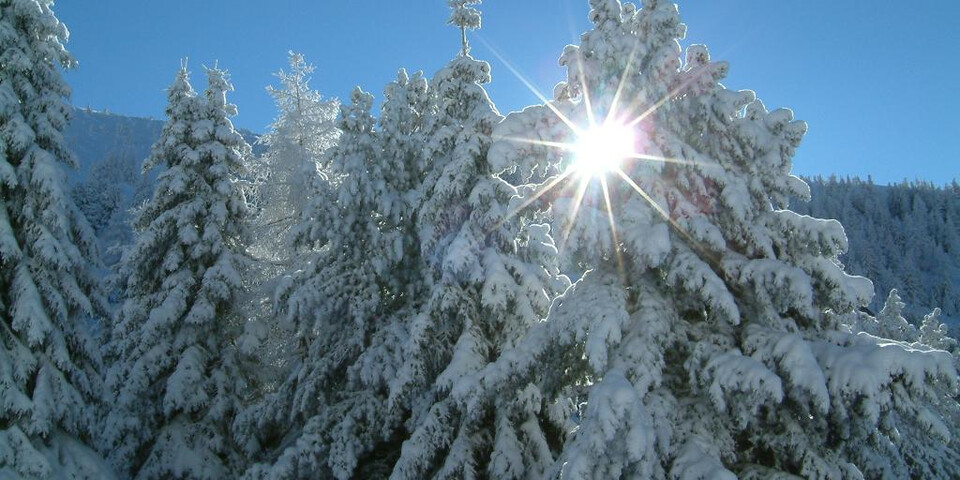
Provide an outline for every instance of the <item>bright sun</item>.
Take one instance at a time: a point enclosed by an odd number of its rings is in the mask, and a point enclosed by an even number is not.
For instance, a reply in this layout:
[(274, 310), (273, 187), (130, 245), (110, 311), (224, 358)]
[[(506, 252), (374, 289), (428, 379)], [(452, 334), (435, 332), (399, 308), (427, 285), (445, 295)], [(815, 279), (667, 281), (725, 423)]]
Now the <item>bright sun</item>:
[(625, 126), (616, 124), (607, 124), (594, 126), (580, 134), (576, 144), (573, 149), (575, 155), (573, 167), (583, 175), (592, 176), (600, 176), (618, 169), (622, 161), (634, 155), (634, 137), (631, 129)]

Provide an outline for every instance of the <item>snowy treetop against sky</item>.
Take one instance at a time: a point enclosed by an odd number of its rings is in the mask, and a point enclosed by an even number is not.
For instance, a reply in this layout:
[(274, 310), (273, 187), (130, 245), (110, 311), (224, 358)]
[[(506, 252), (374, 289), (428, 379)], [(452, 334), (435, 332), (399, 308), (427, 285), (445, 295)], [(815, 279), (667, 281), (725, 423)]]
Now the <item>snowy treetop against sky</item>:
[[(770, 108), (789, 106), (812, 126), (796, 156), (795, 173), (873, 176), (878, 183), (917, 178), (946, 183), (960, 175), (954, 152), (948, 150), (959, 125), (953, 114), (960, 106), (960, 97), (948, 93), (960, 67), (939, 57), (943, 45), (960, 45), (960, 35), (950, 22), (960, 15), (960, 3), (926, 2), (907, 9), (895, 2), (770, 2), (762, 0), (720, 0), (708, 2), (680, 1), (680, 11), (690, 28), (682, 46), (699, 43), (710, 45), (714, 56), (728, 60), (733, 67), (724, 83), (730, 88), (754, 88)], [(326, 96), (347, 99), (355, 84), (373, 92), (393, 78), (399, 67), (434, 72), (459, 49), (458, 33), (445, 25), (450, 14), (445, 1), (384, 3), (363, 9), (353, 2), (318, 2), (287, 0), (276, 3), (193, 2), (133, 3), (119, 0), (57, 3), (57, 13), (72, 32), (69, 48), (81, 61), (78, 69), (68, 74), (76, 105), (137, 116), (162, 117), (164, 80), (182, 57), (189, 56), (194, 65), (211, 64), (218, 59), (229, 66), (237, 91), (233, 98), (240, 107), (237, 125), (262, 133), (273, 118), (273, 101), (263, 88), (274, 81), (272, 73), (285, 66), (288, 50), (302, 52), (317, 68), (312, 86)], [(474, 56), (490, 60), (496, 72), (488, 91), (502, 112), (519, 109), (538, 100), (496, 55), (500, 55), (547, 97), (563, 75), (556, 45), (574, 44), (589, 25), (585, 0), (534, 0), (484, 4), (484, 27), (471, 43)], [(212, 25), (205, 21), (215, 15), (223, 20)]]

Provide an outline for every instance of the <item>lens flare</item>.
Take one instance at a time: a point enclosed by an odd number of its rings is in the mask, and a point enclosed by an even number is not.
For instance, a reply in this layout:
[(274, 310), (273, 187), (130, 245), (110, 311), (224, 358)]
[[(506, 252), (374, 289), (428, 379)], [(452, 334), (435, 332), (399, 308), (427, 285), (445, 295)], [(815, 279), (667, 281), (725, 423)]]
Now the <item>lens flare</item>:
[[(657, 202), (630, 176), (635, 164), (646, 162), (677, 166), (700, 165), (696, 160), (661, 156), (646, 132), (656, 113), (664, 105), (682, 95), (688, 87), (713, 70), (703, 68), (695, 71), (667, 93), (657, 99), (623, 101), (637, 96), (629, 79), (638, 72), (634, 65), (636, 47), (631, 53), (612, 99), (602, 94), (599, 98), (592, 97), (582, 60), (578, 69), (579, 99), (548, 99), (490, 44), (483, 41), (490, 50), (552, 113), (569, 131), (556, 135), (528, 137), (505, 136), (497, 139), (531, 147), (544, 147), (562, 152), (562, 163), (538, 166), (553, 175), (534, 187), (507, 215), (507, 220), (535, 203), (550, 203), (557, 197), (570, 197), (565, 228), (559, 234), (558, 244), (562, 253), (573, 229), (589, 189), (599, 182), (602, 191), (614, 249), (622, 277), (626, 273), (619, 245), (616, 221), (616, 203), (623, 201), (622, 194), (614, 196), (612, 179), (618, 177), (648, 204), (699, 256), (712, 265), (718, 265), (719, 261), (673, 218), (668, 210)], [(559, 166), (563, 171), (552, 170)]]
[(605, 124), (591, 127), (580, 134), (574, 147), (574, 163), (572, 167), (585, 176), (596, 177), (618, 170), (623, 161), (634, 156), (635, 141), (632, 129), (618, 124)]

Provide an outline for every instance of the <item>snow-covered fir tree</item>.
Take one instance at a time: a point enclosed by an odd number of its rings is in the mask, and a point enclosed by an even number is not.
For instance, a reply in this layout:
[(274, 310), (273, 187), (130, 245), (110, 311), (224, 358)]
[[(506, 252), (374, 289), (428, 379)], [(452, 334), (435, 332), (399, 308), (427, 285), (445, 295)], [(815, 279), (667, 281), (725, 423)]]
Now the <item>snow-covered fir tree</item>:
[[(939, 436), (949, 436), (950, 442), (944, 449), (939, 443), (929, 441), (929, 435), (920, 422), (920, 429), (915, 425), (911, 425), (900, 432), (903, 437), (914, 436), (911, 441), (899, 443), (903, 455), (910, 457), (915, 468), (911, 468), (911, 477), (916, 478), (956, 478), (960, 473), (960, 397), (956, 388), (949, 388), (949, 384), (942, 384), (933, 402), (932, 411), (943, 418), (948, 431), (941, 432)], [(957, 340), (949, 335), (947, 325), (941, 322), (941, 309), (935, 308), (932, 312), (924, 316), (916, 336), (916, 342), (927, 347), (950, 352), (953, 357), (954, 366), (960, 371), (960, 351)]]
[[(729, 68), (722, 62), (712, 62), (705, 46), (691, 45), (682, 61), (679, 41), (686, 34), (676, 6), (666, 1), (644, 0), (641, 8), (614, 0), (590, 0), (592, 29), (583, 35), (579, 46), (567, 46), (561, 58), (569, 78), (555, 90), (555, 101), (509, 116), (494, 135), (504, 138), (491, 148), (489, 160), (496, 165), (520, 165), (522, 171), (554, 163), (557, 176), (542, 186), (561, 234), (559, 241), (569, 269), (587, 272), (551, 309), (548, 321), (536, 327), (509, 357), (515, 369), (536, 369), (581, 391), (582, 408), (551, 475), (567, 478), (900, 478), (934, 473), (945, 479), (957, 474), (946, 464), (926, 465), (903, 453), (916, 440), (931, 449), (948, 437), (944, 421), (928, 407), (944, 389), (955, 390), (957, 377), (949, 354), (846, 331), (836, 317), (866, 304), (873, 294), (870, 281), (845, 274), (837, 258), (848, 246), (840, 223), (798, 215), (787, 209), (788, 198), (808, 196), (807, 184), (790, 174), (792, 156), (807, 127), (784, 109), (768, 111), (751, 91), (731, 91), (719, 83)], [(901, 437), (898, 433), (909, 426), (926, 434)], [(605, 171), (588, 162), (621, 161)], [(629, 144), (597, 147), (597, 135), (606, 142)]]
[[(956, 440), (960, 435), (960, 405), (958, 401), (958, 392), (953, 382), (940, 382), (935, 385), (935, 394), (928, 397), (929, 403), (916, 413), (922, 416), (938, 416), (943, 419), (944, 429), (931, 436), (928, 422), (905, 421), (900, 424), (896, 433), (898, 454), (910, 462), (910, 478), (955, 478), (960, 472), (960, 444)], [(902, 315), (906, 306), (895, 289), (889, 294), (881, 312), (875, 318), (864, 310), (851, 312), (838, 317), (842, 325), (856, 333), (861, 332), (880, 336), (885, 344), (896, 342), (899, 347), (923, 351), (931, 349), (942, 350), (953, 354), (954, 367), (960, 367), (960, 352), (956, 349), (957, 341), (949, 336), (946, 325), (940, 322), (940, 308), (923, 317), (922, 322), (911, 321)], [(949, 444), (945, 446), (939, 438), (950, 438)], [(913, 326), (916, 322), (922, 326), (919, 330)]]
[(877, 328), (875, 332), (870, 332), (878, 336), (895, 340), (912, 342), (917, 340), (918, 334), (916, 327), (909, 323), (903, 316), (903, 310), (906, 305), (902, 301), (896, 289), (890, 291), (883, 308), (876, 316)]
[(0, 478), (44, 479), (49, 478), (112, 478), (93, 449), (101, 406), (100, 353), (93, 336), (107, 312), (92, 267), (99, 259), (92, 229), (67, 192), (65, 168), (76, 166), (72, 155), (65, 146), (62, 133), (68, 121), (69, 107), (65, 101), (70, 92), (59, 71), (76, 63), (64, 47), (69, 33), (51, 9), (51, 0), (1, 0), (0, 5)]
[(408, 322), (402, 353), (402, 366), (391, 386), (391, 404), (409, 412), (408, 431), (390, 478), (527, 478), (546, 469), (553, 461), (549, 440), (566, 419), (547, 416), (548, 400), (542, 395), (535, 381), (515, 381), (509, 368), (498, 372), (512, 382), (495, 388), (481, 382), (478, 373), (515, 344), (530, 327), (545, 317), (552, 298), (569, 284), (556, 268), (556, 252), (548, 226), (529, 223), (525, 217), (511, 215), (512, 201), (518, 197), (516, 189), (497, 176), (501, 171), (486, 161), (493, 128), (502, 120), (482, 85), (490, 81), (490, 64), (471, 58), (465, 31), (481, 27), (480, 13), (472, 6), (480, 1), (451, 1), (450, 23), (462, 31), (461, 53), (434, 76), (430, 87), (436, 106), (424, 121), (428, 139), (425, 152), (429, 161), (418, 218), (421, 254), (427, 267), (429, 289), (423, 306)]
[(104, 432), (104, 447), (120, 475), (137, 478), (231, 478), (241, 468), (242, 458), (230, 435), (230, 425), (244, 387), (244, 369), (235, 343), (242, 325), (233, 310), (244, 262), (246, 205), (234, 180), (251, 149), (228, 120), (237, 110), (225, 97), (232, 88), (223, 70), (208, 69), (205, 95), (199, 97), (191, 87), (186, 69), (182, 67), (168, 92), (167, 122), (144, 167), (166, 166), (158, 178), (153, 196), (136, 214), (136, 243), (125, 253), (118, 270), (125, 299), (112, 328), (111, 354), (116, 358), (108, 373), (108, 400), (111, 405)]
[(416, 229), (416, 221), (423, 198), (423, 185), (428, 157), (425, 147), (428, 133), (423, 124), (434, 113), (435, 107), (427, 80), (419, 70), (410, 77), (404, 69), (400, 69), (395, 80), (389, 83), (384, 89), (384, 101), (381, 107), (378, 121), (380, 142), (383, 154), (382, 162), (389, 164), (391, 175), (386, 178), (392, 192), (396, 194), (392, 201), (385, 219), (384, 227), (395, 243), (399, 271), (396, 272), (394, 289), (412, 301), (418, 300), (423, 284), (423, 278), (419, 239)]
[(372, 323), (374, 329), (366, 347), (347, 372), (350, 379), (346, 396), (350, 400), (337, 408), (345, 409), (352, 402), (358, 407), (337, 424), (329, 462), (333, 474), (338, 477), (380, 478), (387, 476), (398, 454), (408, 411), (390, 400), (390, 388), (397, 380), (397, 372), (402, 361), (402, 344), (407, 336), (408, 323), (423, 302), (427, 281), (416, 228), (427, 159), (424, 144), (426, 135), (424, 123), (434, 108), (427, 80), (419, 70), (410, 76), (401, 68), (395, 80), (386, 85), (378, 123), (378, 138), (387, 196), (379, 201), (379, 210), (375, 215), (381, 236), (379, 243), (388, 251), (389, 273), (383, 276), (386, 294), (382, 298), (385, 310)]
[(941, 310), (938, 308), (924, 317), (920, 327), (918, 341), (924, 344), (934, 348), (951, 352), (956, 353), (958, 345), (957, 340), (949, 336), (948, 326), (941, 321)]
[(289, 70), (276, 73), (280, 87), (267, 87), (268, 93), (274, 98), (279, 114), (260, 141), (268, 150), (258, 161), (260, 182), (259, 189), (261, 210), (256, 221), (257, 237), (253, 249), (257, 255), (285, 263), (289, 249), (291, 227), (298, 223), (319, 189), (317, 182), (327, 182), (323, 172), (324, 166), (320, 164), (323, 153), (335, 144), (339, 134), (335, 124), (340, 102), (335, 99), (327, 100), (310, 87), (310, 76), (315, 68), (306, 62), (302, 54), (289, 52)]

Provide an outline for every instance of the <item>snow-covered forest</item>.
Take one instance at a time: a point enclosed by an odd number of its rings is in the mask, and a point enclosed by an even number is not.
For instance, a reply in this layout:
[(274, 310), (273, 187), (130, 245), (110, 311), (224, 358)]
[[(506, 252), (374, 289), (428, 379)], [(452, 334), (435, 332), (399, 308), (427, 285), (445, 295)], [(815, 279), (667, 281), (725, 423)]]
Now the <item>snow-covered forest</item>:
[(439, 72), (401, 70), (376, 96), (358, 87), (343, 101), (320, 95), (309, 60), (294, 52), (268, 91), (277, 104), (276, 120), (262, 136), (236, 130), (228, 71), (204, 68), (205, 88), (197, 92), (186, 64), (172, 72), (163, 122), (72, 109), (62, 71), (75, 65), (50, 0), (0, 0), (0, 438), (0, 479), (601, 478), (674, 479), (960, 478), (959, 346), (947, 327), (960, 316), (960, 186), (913, 183), (883, 186), (856, 179), (802, 179), (792, 174), (792, 158), (808, 127), (787, 109), (770, 109), (750, 90), (732, 91), (722, 83), (730, 67), (702, 45), (679, 46), (686, 33), (677, 5), (664, 0), (589, 0), (591, 27), (576, 45), (556, 46), (567, 75), (542, 102), (503, 117), (484, 87), (491, 81), (492, 65), (471, 55), (471, 39), (482, 24), (479, 0), (450, 0), (450, 42), (460, 50)]
[(960, 184), (955, 180), (945, 187), (923, 182), (907, 182), (891, 185), (875, 185), (869, 180), (828, 178), (808, 179), (811, 189), (811, 201), (794, 203), (791, 208), (799, 213), (825, 218), (836, 218), (843, 224), (851, 247), (841, 258), (847, 270), (868, 276), (872, 280), (878, 293), (869, 307), (878, 312), (883, 306), (884, 293), (896, 288), (907, 304), (908, 317), (916, 322), (935, 308), (941, 308), (945, 317), (960, 323), (960, 210)]

